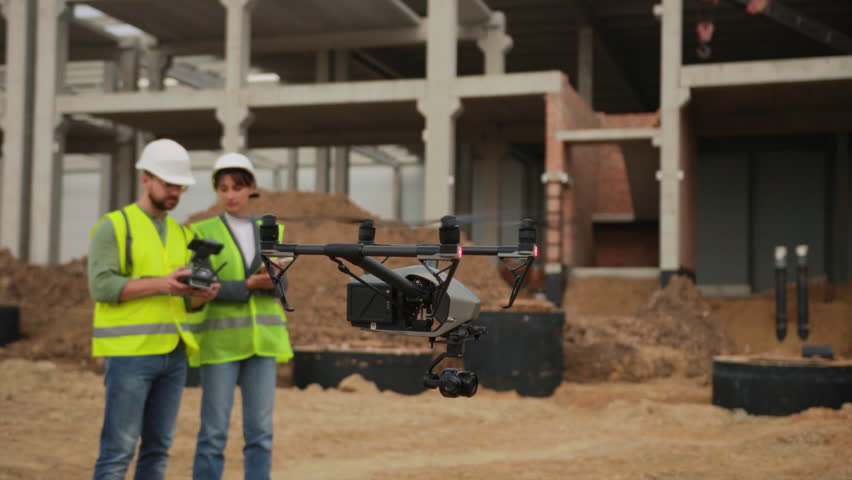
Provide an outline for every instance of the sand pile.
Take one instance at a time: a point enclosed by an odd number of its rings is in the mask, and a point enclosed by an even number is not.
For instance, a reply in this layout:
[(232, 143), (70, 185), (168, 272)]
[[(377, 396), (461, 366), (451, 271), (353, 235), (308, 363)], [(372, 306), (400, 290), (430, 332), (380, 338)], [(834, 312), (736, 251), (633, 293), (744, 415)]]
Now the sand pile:
[(619, 316), (632, 315), (648, 305), (649, 298), (655, 293), (659, 286), (659, 279), (636, 279), (612, 277), (592, 277), (588, 278), (571, 278), (563, 301), (565, 311), (572, 316), (581, 315), (615, 315)]
[[(720, 323), (710, 315), (710, 305), (687, 277), (674, 277), (665, 290), (652, 294), (645, 307), (641, 308), (632, 315), (591, 315), (587, 314), (567, 315), (563, 347), (566, 367), (565, 378), (576, 381), (590, 381), (613, 380), (638, 381), (675, 375), (694, 377), (710, 375), (712, 356), (722, 353), (731, 353), (735, 346), (725, 333)], [(594, 279), (593, 285), (579, 286), (580, 291), (596, 290), (607, 282), (602, 279)], [(576, 292), (569, 292), (567, 298), (575, 298)], [(575, 283), (582, 285), (585, 280), (579, 280)]]
[(95, 363), (91, 356), (92, 311), (93, 305), (88, 294), (85, 260), (75, 260), (67, 264), (48, 268), (18, 262), (5, 248), (0, 253), (0, 304), (15, 305), (21, 307), (21, 328), (24, 339), (0, 349), (0, 356), (36, 359), (59, 359), (90, 366)]

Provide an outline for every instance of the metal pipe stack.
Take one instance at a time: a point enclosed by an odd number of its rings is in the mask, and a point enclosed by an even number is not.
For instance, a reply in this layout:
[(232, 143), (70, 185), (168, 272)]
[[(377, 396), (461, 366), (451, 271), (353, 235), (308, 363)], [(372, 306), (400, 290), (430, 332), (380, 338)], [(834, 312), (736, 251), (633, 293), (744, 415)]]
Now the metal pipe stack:
[(808, 303), (808, 288), (807, 284), (808, 276), (807, 256), (808, 252), (808, 245), (799, 245), (796, 247), (797, 263), (797, 282), (798, 304), (798, 336), (803, 340), (807, 339), (809, 335), (808, 312), (809, 308)]
[(786, 336), (787, 326), (786, 299), (786, 280), (787, 258), (787, 248), (784, 246), (776, 246), (775, 251), (775, 268), (776, 310), (776, 336), (779, 342), (784, 340)]

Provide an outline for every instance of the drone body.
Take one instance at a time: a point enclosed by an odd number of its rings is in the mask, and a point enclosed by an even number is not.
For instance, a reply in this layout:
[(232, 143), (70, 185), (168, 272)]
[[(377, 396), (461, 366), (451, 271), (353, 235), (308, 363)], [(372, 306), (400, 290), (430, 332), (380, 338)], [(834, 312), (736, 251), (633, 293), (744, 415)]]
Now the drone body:
[[(446, 357), (462, 358), (464, 354), (464, 345), (486, 333), (484, 327), (470, 324), (479, 317), (480, 299), (460, 282), (453, 278), (463, 255), (498, 256), (515, 278), (506, 309), (513, 304), (537, 254), (535, 227), (531, 220), (522, 221), (519, 230), (519, 244), (510, 246), (481, 247), (460, 245), (460, 232), (454, 216), (443, 217), (439, 233), (440, 244), (414, 245), (374, 245), (375, 231), (373, 220), (365, 219), (359, 229), (358, 244), (303, 245), (278, 243), (278, 227), (274, 216), (265, 214), (260, 230), (262, 257), (286, 311), (292, 311), (282, 286), (283, 275), (295, 262), (282, 267), (270, 260), (275, 257), (290, 257), (295, 260), (299, 255), (324, 255), (337, 264), (338, 270), (352, 278), (347, 287), (347, 319), (351, 325), (371, 331), (428, 338), (431, 344), (444, 343), (448, 348), (434, 360), (424, 377), (424, 386), (438, 389), (444, 397), (473, 396), (478, 388), (476, 373), (448, 368), (439, 375), (431, 371)], [(422, 264), (392, 270), (374, 258), (398, 257), (415, 258)], [(347, 264), (362, 268), (366, 273), (359, 276), (351, 272)], [(511, 268), (506, 260), (521, 260), (521, 265)]]
[[(354, 326), (373, 331), (412, 336), (437, 337), (462, 324), (473, 321), (478, 317), (480, 309), (480, 299), (458, 280), (451, 279), (445, 295), (439, 300), (435, 299), (440, 286), (435, 277), (441, 277), (441, 281), (446, 281), (445, 276), (436, 269), (425, 265), (415, 265), (392, 270), (398, 274), (411, 281), (427, 292), (426, 299), (415, 299), (407, 298), (404, 293), (383, 282), (377, 277), (371, 274), (360, 276), (359, 280), (352, 279), (348, 285), (347, 306), (347, 320)], [(385, 293), (387, 297), (379, 295), (375, 290), (364, 285), (361, 281)], [(430, 310), (435, 313), (431, 316), (421, 314)], [(437, 329), (433, 329), (435, 321), (439, 325)]]

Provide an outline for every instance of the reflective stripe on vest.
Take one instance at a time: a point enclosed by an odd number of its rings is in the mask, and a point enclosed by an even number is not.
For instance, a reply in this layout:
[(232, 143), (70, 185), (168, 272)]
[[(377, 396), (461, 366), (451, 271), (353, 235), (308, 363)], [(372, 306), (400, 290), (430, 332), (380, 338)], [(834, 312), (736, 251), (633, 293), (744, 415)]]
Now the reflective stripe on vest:
[[(109, 327), (98, 327), (94, 328), (93, 336), (97, 338), (104, 338), (125, 336), (132, 335), (178, 334), (178, 327), (174, 324), (168, 324), (158, 323), (156, 324), (140, 324), (123, 326)], [(187, 332), (191, 328), (189, 324), (185, 323), (180, 327)]]
[[(188, 328), (187, 315), (183, 297), (164, 295), (154, 295), (115, 303), (97, 302), (95, 306), (93, 345), (93, 356), (128, 356), (161, 354), (170, 352), (183, 340), (189, 354), (197, 350), (197, 343)], [(187, 247), (192, 233), (170, 218), (166, 216), (166, 231), (164, 244), (151, 219), (138, 205), (133, 204), (120, 211), (109, 212), (106, 216), (113, 225), (118, 248), (119, 262), (122, 273), (131, 279), (163, 276), (188, 263), (191, 252)], [(132, 238), (131, 245), (127, 244), (127, 238)], [(128, 266), (127, 259), (132, 259)]]
[[(218, 363), (243, 359), (255, 355), (276, 357), (278, 361), (288, 361), (293, 355), (286, 326), (286, 318), (277, 297), (251, 294), (246, 302), (234, 302), (215, 300), (207, 304), (201, 317), (194, 315), (190, 317), (193, 321), (192, 330), (199, 342), (200, 350), (197, 355), (188, 357), (191, 365)], [(211, 239), (223, 244), (223, 249), (219, 254), (211, 256), (211, 263), (214, 269), (221, 269), (218, 275), (221, 282), (246, 281), (245, 259), (223, 218), (215, 217), (194, 224), (190, 227), (198, 237)], [(257, 241), (257, 229), (255, 225), (255, 241)], [(279, 227), (279, 233), (283, 231), (283, 227)]]
[[(244, 328), (252, 326), (252, 317), (235, 317), (231, 318), (205, 319), (202, 323), (191, 326), (193, 333), (197, 333), (206, 332), (212, 330), (223, 330)], [(279, 326), (283, 324), (281, 318), (276, 315), (256, 315), (255, 320), (257, 325)]]

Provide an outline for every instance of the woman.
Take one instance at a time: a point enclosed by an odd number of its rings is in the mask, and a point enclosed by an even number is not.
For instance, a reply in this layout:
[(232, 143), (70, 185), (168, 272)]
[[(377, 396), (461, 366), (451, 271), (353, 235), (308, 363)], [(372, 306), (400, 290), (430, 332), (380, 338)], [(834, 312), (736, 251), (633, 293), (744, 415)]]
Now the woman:
[(235, 388), (240, 385), (243, 410), (244, 468), (246, 480), (269, 479), (273, 434), (273, 410), (276, 380), (276, 362), (287, 362), (293, 355), (286, 326), (286, 316), (272, 291), (273, 285), (263, 266), (259, 253), (258, 228), (259, 220), (248, 215), (250, 198), (257, 196), (254, 169), (249, 159), (242, 154), (228, 153), (219, 158), (214, 166), (213, 177), (214, 188), (226, 212), (220, 216), (195, 223), (191, 227), (198, 236), (221, 242), (224, 247), (218, 255), (211, 256), (213, 268), (219, 270), (220, 290), (215, 299), (208, 304), (201, 318), (195, 320), (193, 327), (199, 343), (199, 352), (190, 358), (190, 366), (200, 366), (202, 393), (201, 425), (198, 435), (192, 478), (202, 480), (220, 479), (223, 473), (225, 448)]

